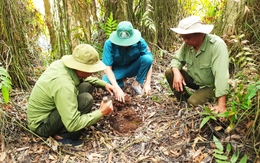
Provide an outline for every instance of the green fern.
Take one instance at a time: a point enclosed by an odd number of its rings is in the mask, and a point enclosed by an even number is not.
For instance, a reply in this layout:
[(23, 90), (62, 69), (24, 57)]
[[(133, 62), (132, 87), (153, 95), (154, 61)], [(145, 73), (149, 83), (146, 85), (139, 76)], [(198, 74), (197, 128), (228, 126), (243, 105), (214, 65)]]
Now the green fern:
[[(9, 101), (9, 92), (12, 88), (11, 85), (12, 85), (11, 80), (11, 78), (7, 71), (2, 67), (0, 67), (0, 87), (5, 104), (6, 103), (10, 102)], [(0, 102), (2, 103), (3, 102), (0, 98)]]
[(142, 19), (142, 22), (145, 26), (146, 27), (150, 30), (154, 32), (156, 32), (156, 29), (155, 24), (152, 18), (151, 17), (151, 16), (154, 11), (154, 9), (152, 5), (151, 4), (151, 0), (148, 1), (149, 5), (148, 3), (147, 8), (146, 10), (142, 16), (141, 21)]
[(106, 37), (109, 37), (111, 33), (117, 29), (117, 25), (118, 25), (117, 21), (113, 19), (113, 15), (111, 11), (110, 15), (105, 24), (101, 24), (101, 28), (106, 32), (104, 33), (108, 36)]

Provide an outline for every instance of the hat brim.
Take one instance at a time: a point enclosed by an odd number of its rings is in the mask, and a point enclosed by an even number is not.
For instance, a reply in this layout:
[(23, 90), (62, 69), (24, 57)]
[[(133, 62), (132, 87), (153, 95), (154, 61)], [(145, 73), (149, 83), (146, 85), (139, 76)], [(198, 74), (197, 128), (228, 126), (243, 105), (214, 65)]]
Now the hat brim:
[(124, 39), (120, 38), (117, 36), (117, 32), (115, 31), (110, 34), (109, 40), (114, 44), (121, 46), (129, 46), (134, 44), (138, 42), (138, 40), (139, 42), (141, 38), (141, 34), (140, 31), (139, 31), (135, 29), (134, 28), (134, 33), (132, 37), (130, 38)]
[(203, 33), (208, 34), (213, 30), (214, 26), (215, 25), (203, 25), (199, 28), (195, 29), (186, 30), (179, 28), (170, 28), (171, 30), (179, 34), (186, 34), (199, 33)]
[(66, 55), (62, 57), (62, 60), (65, 65), (66, 66), (72, 69), (78, 70), (80, 71), (87, 72), (91, 73), (105, 70), (106, 69), (106, 65), (101, 61), (100, 60), (97, 62), (93, 64), (89, 65), (81, 63), (75, 60), (73, 56), (71, 55)]

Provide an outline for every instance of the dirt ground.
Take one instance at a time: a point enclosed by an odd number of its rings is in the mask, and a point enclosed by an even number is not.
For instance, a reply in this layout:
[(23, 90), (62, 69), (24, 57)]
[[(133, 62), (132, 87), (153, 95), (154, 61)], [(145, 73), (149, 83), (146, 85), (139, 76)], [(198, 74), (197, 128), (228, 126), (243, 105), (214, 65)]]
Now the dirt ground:
[[(12, 163), (16, 162), (31, 163), (37, 162), (52, 163), (60, 162), (64, 163), (68, 162), (113, 163), (166, 163), (170, 162), (179, 163), (198, 163), (202, 162), (207, 163), (215, 162), (214, 156), (214, 152), (216, 145), (213, 141), (213, 136), (217, 137), (223, 143), (224, 149), (229, 142), (233, 148), (239, 149), (242, 158), (243, 154), (248, 154), (249, 162), (256, 162), (256, 156), (254, 148), (249, 144), (254, 140), (248, 140), (244, 139), (247, 132), (246, 125), (238, 126), (232, 131), (228, 133), (225, 133), (229, 123), (224, 120), (210, 120), (201, 130), (199, 127), (204, 117), (201, 113), (204, 111), (204, 106), (192, 108), (183, 102), (179, 103), (172, 94), (164, 78), (163, 74), (169, 63), (169, 59), (161, 58), (156, 59), (152, 77), (152, 93), (148, 96), (137, 96), (130, 86), (134, 78), (127, 79), (124, 89), (128, 96), (125, 105), (113, 100), (114, 111), (111, 115), (103, 118), (96, 124), (85, 129), (83, 138), (84, 142), (84, 147), (77, 148), (61, 145), (51, 138), (41, 138), (35, 135), (26, 128), (26, 107), (29, 96), (29, 91), (25, 91), (14, 89), (11, 94), (11, 103), (8, 105), (2, 105), (0, 124), (1, 131), (0, 136), (1, 149), (0, 154), (0, 162)], [(96, 89), (93, 94), (95, 101), (94, 110), (98, 108), (103, 96), (107, 96), (107, 92), (100, 89)], [(207, 104), (205, 106), (209, 106), (213, 104)]]

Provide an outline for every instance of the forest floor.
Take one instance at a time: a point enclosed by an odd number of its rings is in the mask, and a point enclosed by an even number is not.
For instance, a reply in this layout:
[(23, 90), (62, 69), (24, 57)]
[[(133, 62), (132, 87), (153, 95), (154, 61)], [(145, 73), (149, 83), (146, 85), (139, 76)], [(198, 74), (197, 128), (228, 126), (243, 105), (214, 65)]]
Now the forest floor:
[[(14, 89), (11, 93), (11, 103), (8, 105), (2, 105), (2, 109), (0, 122), (1, 126), (0, 141), (1, 146), (0, 157), (0, 162), (21, 162), (25, 163), (36, 162), (44, 162), (49, 163), (60, 162), (64, 163), (68, 162), (115, 163), (135, 163), (140, 162), (163, 163), (174, 162), (179, 163), (184, 162), (186, 163), (215, 162), (216, 154), (216, 149), (219, 145), (213, 141), (213, 136), (217, 137), (224, 146), (224, 155), (228, 156), (228, 160), (232, 156), (233, 150), (229, 153), (226, 149), (228, 142), (232, 148), (240, 151), (239, 159), (247, 153), (249, 159), (248, 162), (254, 162), (256, 156), (254, 148), (249, 144), (254, 140), (246, 140), (247, 129), (250, 121), (236, 127), (231, 132), (226, 132), (229, 124), (227, 120), (209, 120), (200, 130), (200, 125), (205, 115), (201, 114), (205, 107), (214, 104), (207, 104), (203, 106), (195, 108), (188, 106), (186, 102), (179, 103), (173, 95), (168, 86), (164, 77), (164, 72), (170, 63), (170, 58), (157, 58), (154, 62), (152, 81), (152, 93), (148, 96), (137, 96), (131, 88), (132, 78), (128, 79), (125, 83), (124, 91), (127, 93), (127, 102), (124, 104), (114, 101), (114, 111), (110, 116), (104, 117), (96, 124), (90, 127), (86, 128), (83, 134), (84, 146), (80, 148), (76, 148), (59, 144), (52, 138), (40, 138), (28, 130), (26, 126), (26, 108), (30, 92), (18, 89)], [(100, 89), (96, 89), (93, 94), (95, 101), (95, 105), (92, 110), (98, 109), (100, 103), (102, 99), (107, 93)]]

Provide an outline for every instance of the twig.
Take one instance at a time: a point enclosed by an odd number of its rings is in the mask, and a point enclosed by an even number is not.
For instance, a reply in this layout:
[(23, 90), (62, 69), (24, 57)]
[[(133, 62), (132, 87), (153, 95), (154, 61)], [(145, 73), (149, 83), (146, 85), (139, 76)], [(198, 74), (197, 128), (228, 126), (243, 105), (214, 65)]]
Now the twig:
[(151, 42), (148, 43), (156, 47), (162, 51), (163, 53), (171, 55), (175, 55), (159, 47), (158, 45)]
[(12, 59), (12, 55), (11, 55), (9, 60), (9, 53), (10, 49), (5, 43), (3, 40), (0, 40), (0, 43), (4, 45), (7, 49), (5, 52), (6, 54), (6, 59), (4, 59), (4, 55), (1, 55), (1, 57), (3, 61), (4, 63), (5, 61), (5, 68), (7, 72), (9, 67), (9, 66), (11, 63)]

